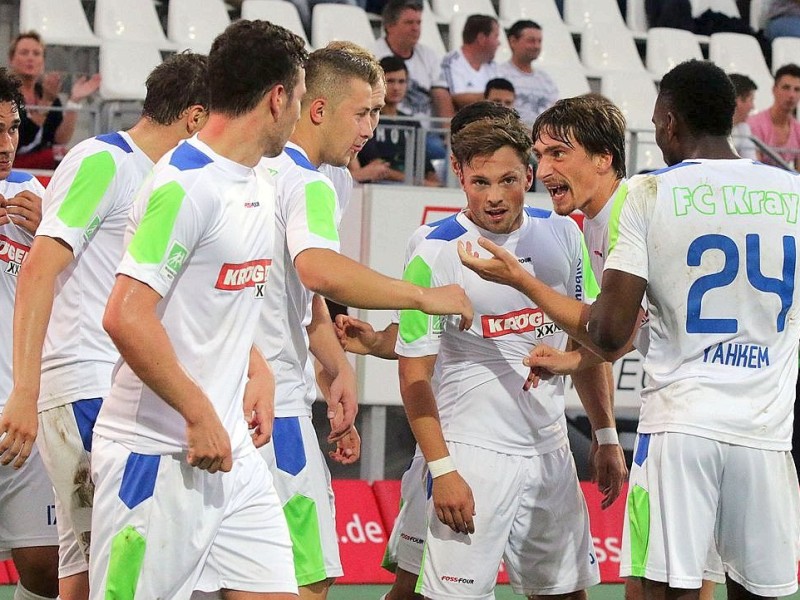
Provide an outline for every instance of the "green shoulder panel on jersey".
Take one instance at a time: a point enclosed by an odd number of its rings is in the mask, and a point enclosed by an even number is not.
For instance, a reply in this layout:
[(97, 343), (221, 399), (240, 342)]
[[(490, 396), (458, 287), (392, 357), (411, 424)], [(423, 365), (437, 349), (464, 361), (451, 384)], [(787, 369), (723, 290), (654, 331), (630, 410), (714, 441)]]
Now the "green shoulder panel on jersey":
[(619, 220), (622, 208), (628, 196), (628, 183), (623, 181), (612, 199), (613, 205), (609, 221), (608, 238), (609, 239), (608, 256), (614, 248), (617, 242), (619, 234)]
[(600, 292), (600, 287), (597, 281), (591, 266), (590, 258), (587, 246), (583, 235), (581, 235), (582, 266), (584, 285), (584, 296), (586, 300), (595, 300)]
[[(400, 311), (399, 334), (404, 342), (409, 343), (416, 341), (428, 333), (429, 315), (421, 311), (415, 310), (407, 309)], [(404, 280), (419, 286), (428, 288), (431, 287), (432, 275), (432, 268), (419, 256), (415, 256), (406, 267), (403, 278)]]
[(57, 212), (57, 216), (67, 227), (83, 229), (88, 225), (99, 204), (116, 173), (116, 164), (110, 152), (104, 151), (91, 155), (83, 159), (62, 203)]
[(157, 264), (164, 258), (174, 225), (186, 194), (182, 186), (177, 181), (171, 181), (153, 190), (148, 201), (146, 210), (128, 248), (128, 252), (137, 263), (144, 264)]
[(321, 181), (313, 181), (305, 185), (306, 210), (309, 230), (312, 234), (333, 241), (339, 241), (339, 236), (335, 220), (336, 200), (335, 191), (325, 182)]

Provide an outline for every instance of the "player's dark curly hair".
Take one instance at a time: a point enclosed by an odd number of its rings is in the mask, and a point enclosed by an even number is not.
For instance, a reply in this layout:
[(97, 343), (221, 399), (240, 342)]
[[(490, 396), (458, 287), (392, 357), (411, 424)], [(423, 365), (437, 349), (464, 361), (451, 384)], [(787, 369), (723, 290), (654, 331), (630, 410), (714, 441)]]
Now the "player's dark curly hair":
[(532, 140), (537, 141), (545, 134), (572, 148), (573, 140), (579, 144), (591, 155), (609, 154), (612, 158), (612, 165), (618, 177), (622, 178), (626, 175), (625, 152), (625, 141), (626, 121), (621, 111), (613, 102), (598, 94), (588, 94), (559, 100), (552, 106), (540, 114), (534, 123), (532, 130)]
[(191, 106), (200, 105), (208, 109), (209, 103), (208, 58), (204, 55), (193, 53), (187, 51), (172, 56), (165, 60), (152, 71), (146, 81), (147, 92), (143, 105), (142, 115), (161, 125), (171, 125)]
[(736, 105), (736, 95), (734, 86), (725, 72), (711, 61), (690, 60), (680, 64), (664, 75), (660, 85), (659, 96), (667, 102), (674, 112), (682, 118), (693, 135), (728, 136), (732, 128), (732, 120)]
[(0, 68), (0, 102), (11, 102), (16, 106), (18, 113), (24, 109), (24, 99), (20, 90), (21, 82), (18, 77), (5, 68)]
[[(308, 56), (302, 39), (284, 28), (266, 21), (241, 19), (234, 22), (214, 41), (209, 55), (210, 109), (234, 118), (252, 110), (275, 85), (283, 85), (290, 96), (293, 91), (299, 70), (304, 67)], [(235, 78), (230, 73), (237, 73)]]
[(480, 156), (490, 156), (500, 149), (507, 146), (512, 148), (517, 154), (524, 165), (528, 165), (530, 161), (532, 141), (526, 127), (519, 118), (511, 113), (504, 116), (493, 118), (479, 118), (465, 125), (459, 132), (452, 136), (452, 152), (459, 165), (470, 164), (473, 159)]

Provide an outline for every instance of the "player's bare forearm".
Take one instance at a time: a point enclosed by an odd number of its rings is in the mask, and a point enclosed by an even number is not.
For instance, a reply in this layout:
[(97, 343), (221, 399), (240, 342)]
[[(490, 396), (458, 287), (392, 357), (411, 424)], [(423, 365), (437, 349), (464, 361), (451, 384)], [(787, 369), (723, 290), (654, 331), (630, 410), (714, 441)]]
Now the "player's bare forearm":
[(612, 427), (616, 427), (613, 411), (613, 396), (610, 392), (609, 383), (611, 376), (611, 363), (603, 362), (572, 373), (572, 379), (581, 402), (592, 426), (593, 430)]
[(273, 372), (268, 362), (256, 345), (252, 345), (248, 369), (248, 380), (244, 391), (243, 406), (244, 417), (252, 432), (252, 437), (254, 444), (257, 448), (266, 444), (271, 437), (274, 414), (275, 381)]
[(400, 356), (398, 360), (398, 367), (400, 383), (400, 391), (407, 417), (413, 433), (427, 463), (440, 459), (449, 455), (442, 430), (437, 407), (431, 384), (436, 355), (429, 356), (409, 358)]
[(307, 330), (309, 337), (309, 349), (320, 362), (325, 370), (335, 378), (343, 368), (351, 368), (339, 341), (324, 298), (318, 294), (315, 294), (312, 301), (312, 318)]
[(642, 320), (641, 304), (647, 284), (645, 279), (615, 269), (604, 270), (601, 292), (591, 309), (591, 315), (586, 318), (585, 331), (590, 337), (591, 347), (597, 347), (604, 353), (618, 353), (631, 348), (636, 331)]

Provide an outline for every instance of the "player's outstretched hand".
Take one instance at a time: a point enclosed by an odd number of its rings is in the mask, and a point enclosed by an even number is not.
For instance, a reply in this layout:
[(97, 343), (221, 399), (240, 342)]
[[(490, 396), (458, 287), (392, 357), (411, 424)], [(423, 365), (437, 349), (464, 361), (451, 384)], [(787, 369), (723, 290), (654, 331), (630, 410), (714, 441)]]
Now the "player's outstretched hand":
[(357, 354), (364, 355), (370, 354), (377, 341), (377, 334), (374, 329), (369, 323), (345, 314), (338, 314), (335, 319), (334, 324), (337, 337), (342, 347), (345, 351)]
[(460, 315), (460, 329), (465, 330), (471, 327), (474, 312), (472, 305), (463, 288), (455, 283), (445, 286), (430, 288), (424, 288), (420, 310), (430, 315)]
[(361, 449), (361, 439), (354, 424), (347, 433), (336, 442), (336, 449), (328, 452), (328, 454), (331, 459), (341, 464), (346, 465), (352, 464), (359, 460)]
[(38, 427), (37, 398), (25, 398), (13, 389), (0, 416), (0, 464), (5, 465), (12, 464), (14, 468), (18, 469), (23, 466), (31, 452), (36, 438)]
[(601, 509), (607, 509), (619, 497), (624, 483), (627, 479), (628, 473), (622, 448), (619, 444), (597, 445), (593, 455), (594, 474), (593, 481), (597, 482), (598, 488), (603, 495), (603, 499), (601, 503)]
[(477, 241), (480, 246), (492, 254), (492, 258), (484, 259), (479, 258), (477, 249), (473, 247), (472, 243), (459, 241), (457, 246), (459, 257), (463, 265), (473, 271), (485, 280), (515, 287), (519, 285), (520, 280), (525, 277), (526, 273), (516, 257), (508, 251), (481, 236)]
[(341, 369), (337, 377), (332, 380), (326, 400), (328, 407), (327, 414), (331, 427), (331, 431), (327, 439), (328, 443), (333, 443), (344, 437), (354, 425), (358, 410), (357, 399), (357, 386), (354, 371), (349, 367)]
[(199, 421), (187, 424), (187, 438), (189, 450), (187, 460), (191, 466), (213, 473), (218, 471), (229, 472), (232, 468), (232, 453), (229, 435), (214, 411), (207, 411)]
[[(42, 217), (41, 198), (37, 195), (30, 191), (26, 190), (9, 199), (0, 197), (0, 207), (5, 213), (8, 219), (16, 225), (28, 231), (31, 235), (35, 235), (37, 229)], [(2, 217), (0, 217), (0, 224), (2, 224)]]
[(432, 496), (437, 516), (441, 522), (448, 526), (457, 533), (472, 534), (475, 530), (474, 525), (475, 505), (473, 495), (470, 487), (456, 470), (433, 479), (433, 489)]
[(547, 380), (556, 375), (572, 374), (579, 365), (582, 356), (576, 351), (566, 352), (542, 343), (534, 347), (522, 363), (531, 369), (523, 388), (527, 392), (531, 387), (536, 388), (541, 380)]

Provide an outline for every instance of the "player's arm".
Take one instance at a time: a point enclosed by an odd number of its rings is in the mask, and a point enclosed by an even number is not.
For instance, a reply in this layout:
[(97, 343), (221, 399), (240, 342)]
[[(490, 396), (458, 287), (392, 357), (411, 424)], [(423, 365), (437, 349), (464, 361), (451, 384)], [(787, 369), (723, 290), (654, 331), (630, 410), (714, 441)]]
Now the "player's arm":
[(560, 327), (571, 337), (602, 357), (606, 361), (612, 362), (625, 354), (633, 348), (633, 333), (626, 338), (626, 343), (611, 351), (596, 345), (586, 329), (586, 324), (591, 310), (590, 306), (576, 299), (563, 295), (527, 272), (511, 253), (482, 236), (477, 242), (493, 256), (487, 259), (478, 258), (470, 243), (458, 242), (458, 250), (462, 263), (486, 280), (514, 287), (531, 299)]
[(452, 94), (452, 101), (456, 111), (470, 104), (476, 103), (484, 100), (483, 93), (464, 93)]
[(523, 359), (523, 364), (531, 369), (524, 386), (524, 390), (537, 387), (540, 380), (546, 380), (555, 375), (569, 375), (606, 362), (604, 359), (584, 346), (579, 345), (571, 350), (561, 350), (545, 344), (540, 344), (531, 349), (528, 356)]
[(641, 304), (648, 281), (635, 275), (613, 269), (606, 269), (603, 275), (602, 290), (597, 300), (592, 306), (585, 328), (591, 339), (592, 343), (606, 352), (615, 353), (628, 346), (640, 321)]
[(435, 117), (444, 118), (452, 118), (455, 113), (455, 108), (453, 104), (453, 100), (447, 88), (441, 87), (432, 87), (430, 92), (432, 104), (433, 113)]
[(324, 248), (308, 248), (297, 255), (293, 263), (303, 285), (313, 291), (344, 305), (367, 309), (414, 309), (436, 315), (461, 315), (461, 329), (469, 328), (473, 314), (472, 306), (463, 289), (458, 284), (434, 288), (423, 288), (404, 281), (387, 277), (360, 264), (332, 250)]
[(188, 462), (193, 466), (213, 472), (220, 470), (230, 471), (232, 463), (230, 440), (212, 404), (203, 391), (181, 365), (157, 312), (162, 296), (149, 286), (122, 273), (117, 278), (108, 301), (103, 320), (103, 326), (115, 344), (124, 360), (143, 382), (183, 417), (187, 424)]
[[(618, 440), (613, 409), (613, 377), (610, 363), (604, 362), (575, 372), (571, 375), (577, 393), (592, 426), (593, 440), (593, 480), (596, 481), (603, 496), (601, 507), (606, 508), (616, 500), (627, 477), (627, 470), (623, 452)], [(575, 344), (571, 339), (570, 344)]]
[(270, 440), (274, 421), (274, 406), (275, 384), (274, 374), (268, 362), (256, 345), (252, 345), (251, 349), (248, 370), (248, 380), (244, 391), (243, 406), (244, 417), (252, 432), (251, 436), (256, 447), (260, 448)]
[(13, 461), (16, 468), (21, 467), (29, 455), (36, 436), (38, 425), (37, 408), (40, 386), (42, 349), (52, 309), (56, 277), (74, 260), (71, 248), (59, 240), (37, 235), (19, 273), (15, 301), (13, 332), (13, 387), (0, 419), (0, 435), (6, 433), (0, 444), (0, 462), (5, 465)]
[(341, 314), (336, 317), (334, 324), (337, 336), (344, 351), (362, 355), (370, 355), (389, 360), (397, 360), (395, 349), (398, 329), (398, 323), (391, 323), (383, 330), (376, 332), (369, 323), (348, 315)]
[[(323, 390), (328, 407), (327, 416), (331, 424), (331, 431), (327, 441), (333, 442), (345, 435), (354, 424), (358, 406), (355, 374), (337, 338), (325, 300), (316, 293), (312, 301), (312, 319), (307, 328), (310, 350), (323, 367), (324, 371), (318, 381)], [(339, 404), (343, 410), (341, 416), (335, 424), (334, 422)]]
[(455, 468), (446, 445), (431, 384), (436, 359), (436, 355), (418, 357), (399, 357), (399, 368), (400, 390), (405, 409), (411, 428), (429, 467), (429, 471), (433, 479), (433, 500), (437, 516), (441, 522), (447, 525), (457, 533), (474, 533), (474, 499), (470, 488)]

